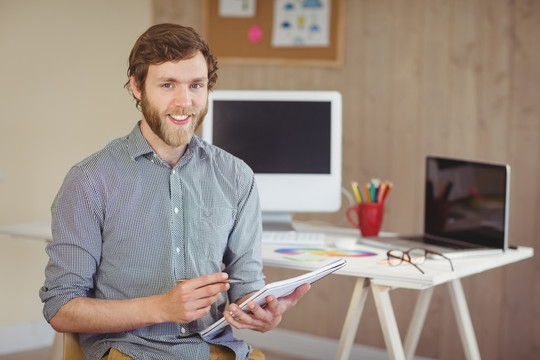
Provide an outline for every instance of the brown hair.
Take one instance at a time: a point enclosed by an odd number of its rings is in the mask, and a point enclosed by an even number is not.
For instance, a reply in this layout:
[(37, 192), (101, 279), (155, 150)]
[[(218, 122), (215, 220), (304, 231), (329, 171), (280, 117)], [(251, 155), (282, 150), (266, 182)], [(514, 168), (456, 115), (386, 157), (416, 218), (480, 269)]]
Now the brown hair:
[(140, 106), (140, 102), (131, 91), (129, 78), (133, 76), (140, 90), (144, 91), (145, 82), (149, 65), (157, 65), (169, 61), (179, 61), (183, 59), (188, 59), (194, 56), (200, 51), (204, 57), (206, 61), (208, 69), (208, 90), (211, 91), (217, 80), (217, 71), (218, 69), (216, 57), (212, 54), (208, 45), (204, 40), (193, 28), (169, 23), (165, 23), (152, 26), (138, 38), (129, 56), (129, 63), (127, 72), (128, 80), (125, 86), (135, 99), (137, 108)]

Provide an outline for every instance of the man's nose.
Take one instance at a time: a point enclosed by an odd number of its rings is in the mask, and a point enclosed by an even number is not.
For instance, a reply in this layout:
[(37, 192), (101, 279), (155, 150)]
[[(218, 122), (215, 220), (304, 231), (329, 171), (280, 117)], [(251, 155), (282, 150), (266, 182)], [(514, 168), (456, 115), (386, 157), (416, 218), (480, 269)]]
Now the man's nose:
[(174, 105), (178, 107), (187, 107), (191, 106), (191, 95), (188, 88), (180, 87), (177, 91), (174, 98)]

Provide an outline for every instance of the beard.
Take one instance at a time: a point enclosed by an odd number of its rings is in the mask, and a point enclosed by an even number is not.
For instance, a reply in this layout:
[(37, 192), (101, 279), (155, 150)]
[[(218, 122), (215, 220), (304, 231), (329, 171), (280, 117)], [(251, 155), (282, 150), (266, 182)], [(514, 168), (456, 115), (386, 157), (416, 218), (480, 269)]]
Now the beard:
[[(199, 113), (193, 108), (184, 108), (165, 112), (160, 114), (159, 110), (150, 103), (144, 92), (141, 95), (141, 110), (144, 118), (152, 131), (167, 145), (173, 147), (180, 147), (189, 143), (194, 133), (198, 128), (202, 122), (208, 110), (208, 101), (203, 109)], [(192, 117), (188, 124), (180, 126), (174, 126), (167, 118), (168, 114), (173, 115), (188, 115)]]

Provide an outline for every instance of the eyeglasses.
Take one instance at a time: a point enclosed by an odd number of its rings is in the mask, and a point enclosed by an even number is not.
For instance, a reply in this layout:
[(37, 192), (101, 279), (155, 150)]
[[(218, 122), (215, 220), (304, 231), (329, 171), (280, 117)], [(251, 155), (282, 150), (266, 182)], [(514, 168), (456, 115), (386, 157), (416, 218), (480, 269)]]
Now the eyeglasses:
[(449, 261), (452, 272), (454, 269), (451, 259), (440, 253), (426, 249), (420, 248), (414, 248), (406, 251), (398, 250), (390, 250), (387, 252), (388, 264), (391, 266), (398, 266), (404, 261), (409, 263), (419, 270), (422, 274), (426, 273), (417, 265), (423, 264), (428, 254), (436, 255), (445, 259)]

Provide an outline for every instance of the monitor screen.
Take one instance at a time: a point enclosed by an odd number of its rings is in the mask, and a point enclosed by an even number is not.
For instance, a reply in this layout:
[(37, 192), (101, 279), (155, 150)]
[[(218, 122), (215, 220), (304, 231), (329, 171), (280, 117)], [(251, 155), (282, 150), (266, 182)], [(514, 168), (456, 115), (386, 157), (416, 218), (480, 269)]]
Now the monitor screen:
[(339, 210), (341, 203), (341, 178), (342, 130), (341, 97), (337, 91), (257, 91), (218, 90), (210, 93), (208, 114), (203, 123), (203, 139), (233, 154), (246, 162), (254, 171), (261, 201), (263, 215), (270, 213), (319, 212), (331, 212)]

